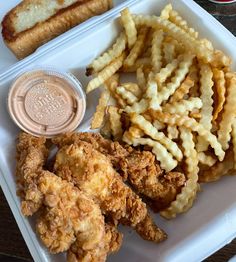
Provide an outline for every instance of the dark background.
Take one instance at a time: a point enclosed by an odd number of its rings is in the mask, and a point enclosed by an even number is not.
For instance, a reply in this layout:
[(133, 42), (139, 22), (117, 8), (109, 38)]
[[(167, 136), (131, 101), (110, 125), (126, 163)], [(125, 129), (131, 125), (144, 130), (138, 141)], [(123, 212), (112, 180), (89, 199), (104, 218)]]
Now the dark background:
[[(33, 260), (22, 237), (18, 228), (3, 194), (0, 188), (0, 262), (16, 262), (33, 261)], [(211, 3), (206, 0), (196, 0), (196, 2), (209, 12), (215, 17), (227, 28), (236, 36), (236, 4), (224, 5), (219, 5)], [(204, 261), (208, 262), (223, 262), (227, 261), (236, 254), (236, 239), (232, 243), (226, 246)]]

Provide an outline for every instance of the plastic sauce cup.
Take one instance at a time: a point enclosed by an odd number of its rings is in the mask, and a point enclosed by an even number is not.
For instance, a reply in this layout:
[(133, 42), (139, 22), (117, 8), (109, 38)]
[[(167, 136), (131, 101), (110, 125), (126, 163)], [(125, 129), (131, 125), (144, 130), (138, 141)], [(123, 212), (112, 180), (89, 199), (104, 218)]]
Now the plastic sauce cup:
[(41, 68), (26, 72), (25, 72), (16, 78), (11, 87), (8, 96), (8, 108), (10, 115), (13, 120), (20, 128), (26, 132), (36, 136), (44, 136), (48, 138), (66, 132), (74, 131), (81, 122), (84, 116), (86, 107), (86, 99), (81, 84), (72, 74), (48, 68)]

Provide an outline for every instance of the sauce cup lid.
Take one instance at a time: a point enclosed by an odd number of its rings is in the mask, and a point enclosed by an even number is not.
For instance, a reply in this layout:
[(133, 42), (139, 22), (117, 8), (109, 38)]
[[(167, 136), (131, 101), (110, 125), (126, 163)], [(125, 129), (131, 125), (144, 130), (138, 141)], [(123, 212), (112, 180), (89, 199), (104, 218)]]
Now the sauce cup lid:
[(20, 128), (26, 132), (36, 136), (44, 136), (49, 138), (62, 133), (67, 132), (74, 131), (81, 122), (84, 116), (86, 107), (86, 99), (80, 82), (71, 74), (49, 68), (39, 68), (28, 71), (21, 74), (16, 78), (11, 87), (8, 96), (8, 109), (12, 119)]

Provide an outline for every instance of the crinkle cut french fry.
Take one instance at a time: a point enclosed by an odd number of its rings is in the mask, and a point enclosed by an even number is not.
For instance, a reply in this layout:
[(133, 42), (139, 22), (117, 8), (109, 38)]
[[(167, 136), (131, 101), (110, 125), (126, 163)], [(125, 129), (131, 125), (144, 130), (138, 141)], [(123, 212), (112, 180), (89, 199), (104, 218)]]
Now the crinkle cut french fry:
[(159, 72), (162, 66), (162, 44), (164, 37), (163, 31), (161, 30), (155, 30), (153, 34), (152, 44), (151, 51), (151, 58), (153, 70), (155, 72)]
[(150, 110), (150, 115), (151, 113), (152, 117), (158, 119), (158, 120), (170, 125), (184, 126), (184, 127), (188, 128), (193, 131), (196, 132), (208, 142), (214, 150), (215, 153), (218, 157), (221, 162), (224, 159), (225, 153), (222, 148), (221, 144), (218, 141), (215, 135), (214, 135), (209, 131), (207, 130), (200, 124), (194, 119), (184, 115), (184, 116), (170, 114), (168, 113), (162, 113), (164, 112)]
[(178, 41), (183, 43), (187, 51), (188, 50), (192, 53), (197, 55), (197, 57), (201, 59), (205, 62), (207, 63), (212, 61), (213, 59), (213, 51), (208, 49), (205, 45), (191, 36), (186, 32), (171, 22), (169, 21), (153, 15), (132, 15), (133, 18), (136, 25), (137, 26), (143, 26), (143, 25), (151, 27), (157, 29), (162, 29)]
[(123, 86), (119, 86), (119, 88), (118, 86), (116, 90), (117, 94), (118, 94), (125, 100), (126, 100), (129, 105), (131, 105), (138, 101), (138, 98), (131, 92), (126, 90)]
[(219, 50), (215, 50), (214, 54), (213, 55), (213, 61), (211, 63), (213, 67), (221, 68), (222, 67), (228, 67), (230, 66), (232, 62), (230, 57), (226, 56), (223, 52)]
[(165, 66), (167, 67), (162, 68), (159, 73), (156, 74), (155, 79), (157, 82), (160, 87), (165, 81), (166, 81), (168, 77), (170, 77), (174, 70), (178, 67), (179, 61), (179, 59), (175, 59), (170, 63)]
[(132, 47), (135, 43), (137, 39), (137, 30), (131, 14), (128, 8), (125, 8), (125, 9), (121, 11), (121, 19), (123, 27), (124, 27), (127, 38), (128, 46), (130, 50)]
[(199, 78), (198, 71), (199, 71), (197, 63), (194, 62), (196, 61), (194, 61), (190, 68), (188, 76), (191, 78), (194, 83), (195, 84), (191, 87), (190, 91), (190, 95), (196, 97), (200, 96), (199, 95)]
[(209, 168), (210, 169), (200, 171), (199, 178), (199, 182), (202, 183), (206, 183), (213, 182), (218, 180), (224, 176), (229, 175), (231, 175), (231, 171), (234, 167), (234, 154), (232, 150), (230, 148), (228, 151), (227, 149), (226, 155), (223, 161), (221, 162), (217, 161), (216, 164)]
[(151, 67), (151, 58), (147, 57), (143, 57), (145, 58), (138, 58), (133, 66), (127, 67), (123, 67), (119, 70), (122, 72), (127, 73), (132, 73), (138, 71), (136, 70), (142, 66)]
[(167, 126), (167, 134), (168, 138), (172, 140), (173, 139), (177, 139), (179, 135), (179, 132), (177, 127), (175, 126)]
[(199, 152), (198, 155), (199, 162), (204, 165), (206, 165), (210, 167), (214, 165), (215, 164), (217, 160), (211, 156), (210, 155), (206, 155), (205, 152)]
[(146, 98), (149, 99), (149, 108), (156, 110), (160, 108), (158, 102), (158, 88), (157, 83), (153, 80), (152, 79), (148, 81), (147, 87), (145, 95)]
[(99, 100), (98, 106), (96, 107), (96, 111), (93, 117), (91, 124), (91, 129), (96, 129), (101, 127), (104, 119), (105, 111), (106, 108), (110, 98), (110, 92), (108, 90), (104, 90), (101, 95), (100, 99)]
[[(200, 97), (202, 101), (203, 105), (201, 109), (201, 118), (199, 122), (203, 125), (203, 127), (209, 131), (211, 131), (212, 127), (213, 111), (213, 84), (214, 84), (212, 80), (213, 75), (210, 65), (200, 63), (200, 87), (201, 95)], [(208, 149), (208, 143), (203, 138), (199, 137), (197, 145), (197, 148), (198, 152), (202, 152)]]
[(153, 125), (158, 131), (164, 129), (166, 127), (164, 123), (161, 122), (156, 119), (156, 120), (153, 121)]
[(142, 130), (138, 127), (133, 125), (133, 126), (130, 127), (128, 132), (131, 134), (133, 138), (141, 138), (144, 134), (143, 130)]
[(142, 116), (137, 114), (133, 113), (130, 117), (131, 122), (136, 125), (145, 132), (145, 134), (149, 136), (153, 139), (158, 141), (165, 146), (170, 153), (179, 161), (181, 161), (183, 156), (181, 151), (175, 142), (174, 142), (167, 137), (165, 135), (163, 132), (159, 132), (153, 125)]
[(187, 207), (190, 208), (193, 206), (188, 204), (193, 202), (193, 201), (196, 197), (196, 196), (198, 185), (197, 180), (198, 182), (198, 174), (199, 170), (198, 165), (198, 160), (197, 153), (195, 149), (195, 145), (193, 141), (193, 136), (190, 130), (184, 127), (180, 127), (180, 136), (183, 143), (184, 154), (186, 158), (187, 174), (187, 181), (185, 185), (182, 189), (180, 194), (177, 195), (176, 200), (172, 202), (168, 208), (160, 212), (161, 215), (166, 218), (169, 219), (176, 217), (177, 214), (187, 211)]
[(216, 68), (214, 68), (213, 71), (213, 77), (216, 89), (217, 93), (216, 91), (217, 99), (216, 104), (213, 116), (213, 121), (215, 121), (218, 117), (218, 116), (221, 112), (223, 109), (223, 105), (224, 107), (226, 93), (225, 80), (224, 74), (223, 70), (220, 70)]
[(172, 62), (174, 60), (175, 56), (175, 45), (172, 43), (164, 42), (163, 45), (163, 49), (164, 57), (166, 64), (168, 64)]
[(139, 102), (134, 103), (132, 106), (128, 106), (125, 108), (125, 112), (130, 113), (134, 112), (135, 113), (140, 114), (144, 112), (148, 109), (149, 103), (147, 99), (146, 98), (142, 98)]
[(116, 88), (118, 87), (119, 83), (119, 74), (115, 74), (109, 78), (105, 83), (105, 87), (109, 90), (111, 95), (114, 99), (117, 104), (122, 108), (124, 108), (128, 105), (127, 104), (116, 92)]
[(172, 103), (177, 102), (184, 98), (185, 95), (189, 93), (189, 90), (193, 87), (194, 83), (190, 77), (188, 76), (187, 76), (180, 86), (171, 97), (169, 101), (169, 103)]
[(171, 4), (167, 4), (163, 9), (161, 12), (160, 17), (164, 19), (169, 19), (169, 14), (172, 9), (172, 5)]
[[(133, 145), (134, 146), (143, 145), (147, 145), (151, 147), (152, 149), (152, 151), (155, 155), (157, 160), (160, 161), (160, 165), (162, 169), (163, 169), (167, 172), (169, 172), (174, 169), (177, 165), (177, 161), (173, 159), (172, 155), (171, 155), (163, 145), (158, 142), (148, 138), (133, 138), (131, 135), (127, 137), (127, 136), (124, 135), (123, 137), (123, 141)], [(131, 144), (129, 141), (131, 137)]]
[(125, 53), (123, 53), (120, 57), (116, 58), (111, 64), (106, 67), (100, 72), (98, 73), (97, 77), (96, 77), (89, 82), (86, 91), (87, 94), (100, 86), (113, 75), (122, 67), (123, 62), (125, 58)]
[(86, 73), (87, 76), (98, 72), (108, 65), (115, 59), (120, 56), (125, 49), (126, 47), (126, 37), (123, 31), (118, 38), (117, 37), (116, 41), (112, 47), (107, 51), (99, 57), (92, 62), (88, 67)]
[(192, 62), (193, 58), (193, 56), (188, 54), (183, 56), (183, 60), (180, 62), (179, 67), (176, 71), (175, 74), (175, 76), (171, 78), (171, 82), (166, 85), (166, 87), (163, 87), (159, 93), (158, 96), (158, 103), (159, 105), (164, 101), (168, 100), (171, 95), (175, 93), (176, 89), (180, 86), (181, 82), (185, 79), (186, 75), (188, 72)]
[(142, 94), (142, 91), (139, 86), (135, 83), (131, 82), (126, 82), (128, 83), (123, 83), (122, 85), (126, 90), (131, 92), (132, 93), (138, 98), (140, 98)]
[(140, 88), (144, 91), (145, 89), (146, 84), (146, 80), (143, 70), (143, 66), (142, 66), (138, 68), (136, 74), (137, 78), (137, 82)]
[(121, 120), (121, 116), (119, 112), (119, 109), (113, 106), (109, 106), (108, 109), (110, 124), (111, 128), (111, 132), (115, 140), (116, 140), (120, 141), (122, 137), (123, 133), (122, 125)]
[(169, 14), (169, 20), (185, 31), (191, 36), (194, 38), (198, 38), (198, 32), (196, 32), (193, 28), (189, 28), (187, 22), (188, 21), (186, 21), (179, 15), (177, 11), (173, 10), (171, 10)]
[(226, 73), (227, 93), (226, 102), (225, 104), (222, 116), (222, 120), (219, 125), (218, 136), (219, 141), (221, 144), (224, 150), (228, 149), (229, 145), (230, 137), (230, 133), (232, 129), (232, 124), (236, 115), (236, 74), (230, 74)]
[(194, 109), (200, 109), (202, 106), (202, 101), (200, 98), (194, 97), (192, 97), (187, 100), (182, 100), (178, 102), (175, 102), (171, 104), (169, 103), (162, 107), (163, 112), (167, 112), (173, 114), (178, 114), (182, 115), (188, 113), (186, 112), (190, 112)]
[(140, 30), (138, 35), (137, 40), (134, 45), (130, 51), (129, 55), (127, 57), (124, 62), (124, 67), (132, 67), (137, 59), (140, 55), (143, 50), (146, 36), (149, 30), (150, 29), (146, 27), (142, 27)]

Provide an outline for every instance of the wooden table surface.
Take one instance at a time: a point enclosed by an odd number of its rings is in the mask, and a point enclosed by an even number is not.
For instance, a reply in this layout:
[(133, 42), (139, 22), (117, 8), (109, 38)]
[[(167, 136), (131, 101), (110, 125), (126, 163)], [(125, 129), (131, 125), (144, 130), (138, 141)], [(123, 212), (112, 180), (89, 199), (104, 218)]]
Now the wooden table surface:
[[(33, 260), (23, 239), (18, 228), (3, 194), (0, 188), (0, 261), (7, 262), (14, 262), (33, 261)], [(200, 4), (204, 8), (213, 15), (227, 28), (236, 36), (236, 4), (224, 5), (219, 5), (211, 3), (205, 0), (197, 0), (196, 2)], [(232, 243), (226, 246), (216, 253), (204, 261), (215, 262), (222, 262), (227, 261), (236, 254), (236, 239)]]

